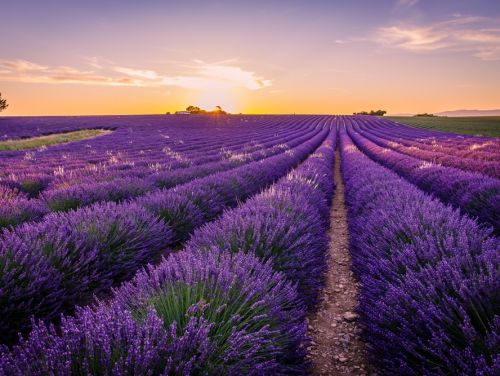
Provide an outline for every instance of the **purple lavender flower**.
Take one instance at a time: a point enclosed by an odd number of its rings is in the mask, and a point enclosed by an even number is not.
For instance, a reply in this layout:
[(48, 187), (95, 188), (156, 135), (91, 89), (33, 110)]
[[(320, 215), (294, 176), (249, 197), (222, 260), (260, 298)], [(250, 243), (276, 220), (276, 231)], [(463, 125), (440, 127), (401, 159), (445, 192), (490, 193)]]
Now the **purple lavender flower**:
[(0, 241), (0, 330), (2, 342), (11, 342), (19, 331), (25, 332), (29, 327), (31, 314), (37, 318), (51, 320), (59, 316), (60, 312), (70, 312), (76, 304), (84, 304), (95, 294), (105, 291), (115, 283), (131, 277), (138, 268), (164, 249), (165, 245), (170, 243), (171, 233), (167, 227), (143, 208), (134, 204), (119, 205), (108, 203), (66, 213), (48, 215), (41, 223), (29, 224), (4, 232)]
[(346, 187), (353, 266), (361, 281), (361, 293), (359, 310), (365, 338), (370, 345), (372, 362), (385, 374), (426, 375), (472, 374), (483, 375), (496, 375), (500, 368), (498, 327), (500, 318), (499, 252), (500, 245), (491, 228), (483, 227), (470, 218), (461, 215), (459, 211), (443, 204), (437, 199), (424, 193), (392, 172), (369, 159), (354, 146), (345, 132), (341, 130), (342, 164)]
[(63, 317), (60, 330), (41, 323), (36, 324), (28, 339), (10, 350), (4, 348), (0, 357), (0, 373), (12, 375), (53, 373), (60, 374), (212, 374), (266, 374), (301, 373), (304, 369), (302, 344), (305, 337), (304, 310), (297, 302), (297, 293), (291, 284), (286, 282), (281, 274), (274, 272), (269, 264), (263, 264), (252, 255), (222, 253), (216, 249), (202, 253), (183, 252), (172, 255), (157, 267), (150, 267), (115, 292), (115, 297), (109, 304), (99, 303), (94, 307), (79, 309), (74, 317)]

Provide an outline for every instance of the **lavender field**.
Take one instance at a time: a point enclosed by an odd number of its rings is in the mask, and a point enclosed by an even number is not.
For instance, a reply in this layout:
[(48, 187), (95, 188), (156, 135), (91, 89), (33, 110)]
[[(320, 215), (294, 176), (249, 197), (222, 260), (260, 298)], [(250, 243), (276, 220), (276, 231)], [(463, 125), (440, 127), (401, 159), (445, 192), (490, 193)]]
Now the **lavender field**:
[(336, 274), (337, 262), (331, 254), (332, 242), (341, 235), (332, 222), (334, 196), (341, 194), (346, 210), (347, 265), (352, 272), (342, 284), (356, 286), (352, 312), (341, 312), (364, 347), (366, 365), (356, 368), (358, 374), (395, 375), (500, 375), (500, 139), (440, 132), (412, 127), (372, 116), (257, 115), (154, 115), (148, 116), (18, 117), (0, 118), (0, 143), (94, 129), (95, 137), (57, 144), (0, 151), (0, 375), (300, 375), (318, 371), (314, 354), (342, 353), (336, 360), (347, 365), (354, 361), (346, 344), (332, 333), (318, 328), (316, 317), (330, 331), (338, 325), (324, 309), (327, 294), (334, 305), (342, 291), (331, 291), (326, 276)]

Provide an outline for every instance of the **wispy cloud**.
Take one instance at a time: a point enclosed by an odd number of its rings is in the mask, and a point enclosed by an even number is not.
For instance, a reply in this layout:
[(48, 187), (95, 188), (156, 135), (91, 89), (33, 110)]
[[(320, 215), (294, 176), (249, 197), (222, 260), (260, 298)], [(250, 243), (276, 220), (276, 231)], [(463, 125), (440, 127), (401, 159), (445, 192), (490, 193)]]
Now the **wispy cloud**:
[(411, 25), (401, 24), (382, 27), (377, 30), (374, 41), (387, 47), (403, 49), (416, 52), (425, 51), (437, 51), (441, 50), (450, 51), (458, 51), (467, 52), (483, 60), (500, 60), (500, 30), (497, 26), (500, 20), (486, 17), (456, 17), (446, 21), (425, 25)]
[(337, 44), (342, 45), (347, 44), (358, 43), (369, 42), (373, 42), (373, 38), (369, 37), (351, 36), (353, 37), (348, 37), (344, 39), (338, 39), (334, 40), (334, 43)]
[(98, 58), (87, 58), (85, 63), (94, 69), (87, 70), (66, 66), (48, 66), (25, 60), (0, 60), (0, 80), (7, 81), (15, 81), (39, 83), (60, 83), (117, 86), (155, 87), (164, 86), (174, 86), (191, 89), (244, 88), (250, 90), (257, 90), (271, 86), (272, 81), (264, 78), (252, 71), (246, 70), (236, 65), (237, 60), (233, 59), (215, 63), (207, 63), (197, 59), (183, 68), (187, 69), (185, 74), (171, 75), (166, 75), (153, 70), (139, 68), (118, 66), (110, 66), (104, 67)]
[(43, 65), (25, 60), (17, 59), (19, 60), (0, 60), (0, 80), (7, 81), (16, 81), (38, 83), (71, 83), (109, 85), (131, 85), (134, 83), (125, 77), (110, 77), (98, 74), (92, 70), (84, 70), (66, 66), (51, 66)]

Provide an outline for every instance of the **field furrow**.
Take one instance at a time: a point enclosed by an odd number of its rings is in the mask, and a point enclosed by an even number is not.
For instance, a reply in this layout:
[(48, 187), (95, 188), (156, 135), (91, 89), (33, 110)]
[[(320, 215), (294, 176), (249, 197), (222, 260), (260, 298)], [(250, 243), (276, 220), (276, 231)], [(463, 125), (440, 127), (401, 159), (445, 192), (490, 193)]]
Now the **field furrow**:
[(393, 170), (423, 190), (440, 198), (443, 202), (451, 204), (472, 218), (476, 218), (482, 223), (493, 228), (496, 233), (500, 233), (500, 180), (491, 178), (480, 174), (464, 171), (454, 168), (442, 166), (431, 162), (426, 162), (377, 145), (369, 140), (361, 133), (355, 131), (351, 125), (346, 129), (353, 141), (362, 151), (375, 161), (379, 162)]

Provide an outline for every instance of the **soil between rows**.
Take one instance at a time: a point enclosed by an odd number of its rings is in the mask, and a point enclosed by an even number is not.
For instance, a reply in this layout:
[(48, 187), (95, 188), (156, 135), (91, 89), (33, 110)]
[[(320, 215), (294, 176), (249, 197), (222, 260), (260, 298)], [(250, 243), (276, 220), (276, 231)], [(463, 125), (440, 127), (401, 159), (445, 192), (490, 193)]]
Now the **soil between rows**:
[(347, 221), (347, 212), (344, 199), (344, 185), (340, 168), (340, 154), (337, 148), (335, 155), (335, 165), (334, 176), (336, 184), (336, 190), (332, 205), (330, 232), (330, 245), (328, 259), (329, 268), (326, 277), (325, 285), (318, 310), (308, 317), (308, 333), (312, 340), (309, 350), (309, 357), (312, 363), (312, 375), (366, 375), (370, 372), (366, 358), (365, 346), (359, 337), (361, 330), (357, 322), (356, 310), (358, 299), (358, 283), (351, 270), (351, 260), (349, 252), (349, 237)]

